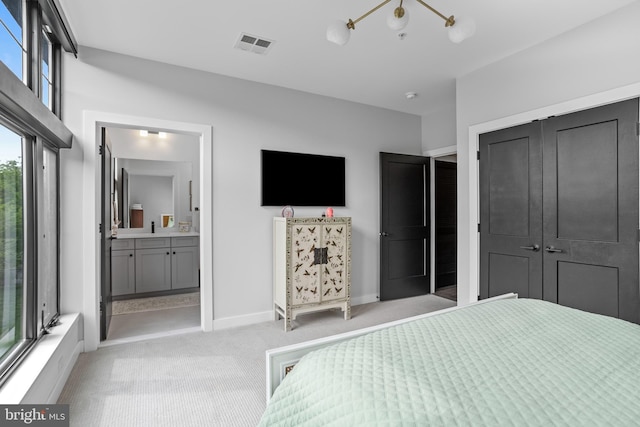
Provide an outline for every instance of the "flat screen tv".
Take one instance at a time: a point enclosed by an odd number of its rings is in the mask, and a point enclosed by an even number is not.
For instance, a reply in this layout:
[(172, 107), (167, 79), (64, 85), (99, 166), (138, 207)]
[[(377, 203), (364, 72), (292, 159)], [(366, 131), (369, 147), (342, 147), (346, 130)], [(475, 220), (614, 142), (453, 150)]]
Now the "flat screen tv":
[(345, 157), (340, 157), (277, 151), (261, 150), (261, 183), (262, 187), (261, 196), (261, 206), (315, 206), (324, 207), (345, 206)]

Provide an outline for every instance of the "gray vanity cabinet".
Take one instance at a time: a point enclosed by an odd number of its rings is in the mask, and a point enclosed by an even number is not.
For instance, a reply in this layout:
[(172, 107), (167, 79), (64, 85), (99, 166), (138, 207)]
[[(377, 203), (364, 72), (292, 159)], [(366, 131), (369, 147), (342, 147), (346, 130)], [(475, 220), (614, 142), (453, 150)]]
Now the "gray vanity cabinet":
[(112, 245), (112, 258), (111, 262), (112, 272), (112, 295), (115, 296), (133, 294), (136, 292), (135, 281), (135, 262), (134, 241), (130, 239), (128, 240), (113, 240)]
[(174, 237), (132, 238), (113, 239), (112, 244), (112, 295), (117, 296), (154, 293), (165, 291), (193, 288), (199, 287), (199, 236), (178, 236)]
[(161, 238), (135, 239), (136, 244), (135, 259), (136, 293), (162, 291), (171, 289), (171, 245), (170, 238)]
[(173, 237), (171, 242), (172, 248), (172, 258), (171, 262), (172, 282), (171, 289), (179, 289), (199, 287), (199, 274), (198, 237)]

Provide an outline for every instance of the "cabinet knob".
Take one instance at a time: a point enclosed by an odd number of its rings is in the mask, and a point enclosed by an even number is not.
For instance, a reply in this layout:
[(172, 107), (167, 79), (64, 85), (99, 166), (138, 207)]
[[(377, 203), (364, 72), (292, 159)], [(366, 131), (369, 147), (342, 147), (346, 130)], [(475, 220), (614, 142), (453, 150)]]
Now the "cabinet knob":
[(167, 255), (170, 255), (170, 252), (166, 252)]
[(173, 254), (175, 255), (176, 253), (174, 250)]
[(133, 254), (129, 254), (130, 257), (133, 257)]

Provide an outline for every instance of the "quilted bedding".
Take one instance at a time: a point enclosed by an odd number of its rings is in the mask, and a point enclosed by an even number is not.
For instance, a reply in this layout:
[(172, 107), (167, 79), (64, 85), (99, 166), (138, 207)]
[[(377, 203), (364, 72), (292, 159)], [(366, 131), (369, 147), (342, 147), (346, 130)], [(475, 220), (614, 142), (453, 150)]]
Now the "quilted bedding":
[(463, 426), (549, 426), (553, 425), (640, 426), (640, 326), (616, 319), (584, 312), (537, 300), (513, 299), (481, 304), (378, 331), (324, 348), (307, 354), (277, 388), (260, 422), (260, 426), (426, 426), (430, 425)]

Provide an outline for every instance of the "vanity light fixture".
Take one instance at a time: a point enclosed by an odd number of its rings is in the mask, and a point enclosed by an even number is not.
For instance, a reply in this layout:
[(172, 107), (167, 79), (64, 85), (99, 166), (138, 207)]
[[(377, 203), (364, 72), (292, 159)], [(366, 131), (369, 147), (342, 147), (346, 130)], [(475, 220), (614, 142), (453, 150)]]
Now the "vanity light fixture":
[[(445, 26), (448, 30), (449, 39), (455, 43), (459, 43), (473, 35), (476, 29), (475, 22), (469, 18), (461, 18), (456, 20), (453, 15), (447, 17), (426, 3), (422, 0), (415, 0), (420, 4), (441, 18), (445, 21)], [(354, 20), (350, 19), (346, 22), (339, 20), (329, 26), (326, 33), (327, 40), (339, 45), (345, 45), (349, 40), (351, 30), (355, 30), (355, 24), (362, 20), (391, 1), (392, 0), (386, 0), (381, 3), (360, 17)], [(402, 30), (407, 25), (409, 17), (407, 12), (403, 7), (403, 0), (400, 0), (399, 6), (395, 8), (393, 14), (388, 16), (387, 23), (388, 27), (395, 31)]]
[(167, 133), (162, 131), (156, 131), (140, 130), (139, 132), (140, 136), (145, 137), (146, 137), (151, 134), (156, 135), (161, 139), (166, 139), (167, 135)]

